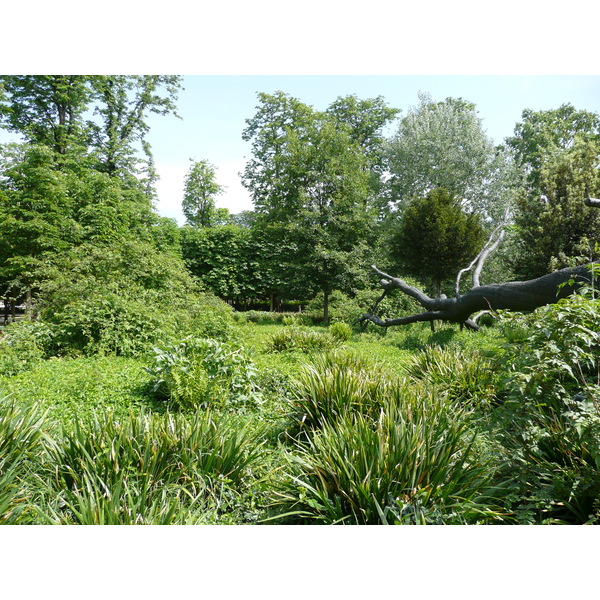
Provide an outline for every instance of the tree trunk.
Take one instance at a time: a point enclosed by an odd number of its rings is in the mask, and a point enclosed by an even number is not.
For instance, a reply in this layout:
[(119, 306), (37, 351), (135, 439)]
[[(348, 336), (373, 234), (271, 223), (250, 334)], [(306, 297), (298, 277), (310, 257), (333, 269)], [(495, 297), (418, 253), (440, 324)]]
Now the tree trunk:
[(385, 278), (380, 281), (380, 285), (386, 290), (396, 288), (417, 300), (426, 311), (421, 313), (402, 318), (383, 320), (374, 315), (363, 315), (359, 321), (370, 321), (377, 325), (384, 327), (420, 322), (439, 320), (463, 324), (471, 329), (478, 329), (476, 323), (470, 319), (472, 314), (480, 311), (493, 310), (530, 311), (542, 306), (553, 303), (573, 293), (583, 285), (592, 281), (592, 272), (589, 264), (573, 268), (566, 268), (532, 280), (521, 282), (511, 282), (474, 287), (465, 294), (450, 298), (431, 298), (420, 290), (409, 285), (401, 279), (392, 277), (373, 267), (376, 272)]

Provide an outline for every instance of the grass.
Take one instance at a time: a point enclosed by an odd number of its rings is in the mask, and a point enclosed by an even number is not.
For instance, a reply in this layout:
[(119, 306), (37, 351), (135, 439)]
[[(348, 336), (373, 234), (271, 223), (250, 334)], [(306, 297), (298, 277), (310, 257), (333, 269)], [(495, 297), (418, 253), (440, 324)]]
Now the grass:
[[(294, 324), (241, 319), (231, 337), (256, 368), (253, 383), (262, 400), (256, 403), (200, 402), (183, 409), (159, 400), (150, 392), (152, 357), (95, 356), (31, 361), (23, 370), (0, 378), (0, 523), (146, 524), (269, 523), (431, 523), (546, 522), (549, 514), (569, 522), (595, 522), (589, 496), (596, 491), (597, 467), (592, 460), (600, 416), (575, 408), (572, 416), (561, 417), (560, 448), (551, 457), (541, 444), (551, 432), (540, 434), (530, 408), (505, 401), (501, 388), (503, 330), (490, 327), (475, 334), (445, 324), (433, 333), (427, 324), (339, 336), (334, 350), (293, 346), (276, 352), (271, 341)], [(587, 470), (573, 462), (568, 473), (559, 464), (562, 448), (578, 448)], [(330, 335), (324, 326), (306, 328), (312, 341)], [(525, 448), (518, 433), (525, 430), (539, 446)], [(531, 489), (529, 481), (537, 481), (553, 498)], [(585, 482), (587, 492), (580, 502), (571, 498)], [(587, 428), (583, 443), (574, 439), (584, 423)], [(577, 485), (578, 472), (588, 479)]]

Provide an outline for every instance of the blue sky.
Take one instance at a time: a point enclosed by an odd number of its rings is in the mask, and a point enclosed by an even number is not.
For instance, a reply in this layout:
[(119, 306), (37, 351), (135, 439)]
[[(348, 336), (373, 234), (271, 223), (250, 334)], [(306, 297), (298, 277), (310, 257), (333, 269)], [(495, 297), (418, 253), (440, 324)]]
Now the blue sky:
[(183, 225), (184, 220), (181, 210), (184, 178), (191, 160), (209, 160), (216, 168), (218, 181), (228, 189), (218, 200), (218, 205), (228, 208), (233, 213), (252, 208), (251, 202), (238, 177), (250, 155), (250, 146), (240, 138), (247, 119), (254, 115), (258, 101), (257, 92), (271, 93), (281, 90), (322, 111), (339, 96), (355, 94), (361, 99), (382, 96), (389, 105), (402, 110), (400, 117), (417, 104), (419, 91), (430, 92), (434, 100), (442, 100), (448, 97), (461, 97), (475, 104), (487, 134), (498, 144), (511, 135), (524, 109), (541, 110), (557, 108), (567, 102), (578, 108), (600, 113), (600, 76), (523, 76), (487, 75), (482, 76), (352, 75), (339, 76), (319, 75), (256, 76), (248, 75), (185, 76), (184, 88), (179, 97), (178, 106), (182, 121), (171, 116), (152, 118), (149, 137), (159, 174), (157, 210), (164, 216), (175, 218)]

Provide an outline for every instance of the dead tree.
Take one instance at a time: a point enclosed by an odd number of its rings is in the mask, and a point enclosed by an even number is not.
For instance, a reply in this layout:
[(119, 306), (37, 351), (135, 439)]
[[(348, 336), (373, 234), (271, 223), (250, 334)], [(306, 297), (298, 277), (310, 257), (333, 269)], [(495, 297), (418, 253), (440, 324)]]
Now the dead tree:
[[(484, 262), (503, 240), (504, 230), (499, 226), (494, 232), (480, 253), (467, 268), (460, 271), (456, 280), (454, 297), (449, 298), (443, 295), (437, 298), (432, 298), (419, 289), (408, 284), (400, 278), (391, 276), (379, 270), (375, 265), (371, 268), (383, 278), (379, 282), (384, 291), (369, 314), (365, 314), (358, 320), (365, 323), (369, 321), (384, 328), (418, 322), (446, 321), (460, 324), (474, 330), (480, 329), (472, 315), (486, 311), (506, 310), (517, 311), (531, 311), (544, 305), (556, 303), (559, 299), (569, 296), (582, 286), (592, 281), (591, 264), (559, 270), (532, 280), (509, 282), (498, 284), (480, 285), (479, 278)], [(389, 291), (398, 289), (416, 300), (426, 311), (405, 317), (384, 320), (375, 315), (377, 306)], [(463, 295), (459, 293), (461, 275), (473, 268), (473, 287)], [(587, 206), (600, 206), (600, 200), (589, 198), (584, 201)]]

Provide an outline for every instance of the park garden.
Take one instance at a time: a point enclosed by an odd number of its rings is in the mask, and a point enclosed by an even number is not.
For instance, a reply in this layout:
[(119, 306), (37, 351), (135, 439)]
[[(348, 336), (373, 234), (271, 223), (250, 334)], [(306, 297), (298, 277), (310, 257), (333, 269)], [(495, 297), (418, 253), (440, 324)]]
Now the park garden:
[[(0, 524), (594, 524), (600, 517), (600, 314), (596, 280), (600, 211), (583, 200), (600, 196), (600, 116), (565, 104), (553, 111), (525, 111), (512, 136), (498, 146), (485, 136), (474, 104), (453, 97), (439, 102), (422, 93), (417, 106), (400, 111), (379, 98), (341, 97), (321, 112), (286, 94), (258, 94), (258, 106), (241, 133), (253, 149), (242, 178), (256, 209), (235, 215), (215, 207), (220, 188), (210, 161), (193, 161), (185, 182), (183, 226), (158, 215), (153, 206), (155, 182), (146, 115), (175, 113), (181, 78), (169, 76), (1, 76), (0, 125), (24, 139), (0, 148), (0, 289), (5, 311), (0, 338)], [(514, 311), (514, 282), (553, 281), (553, 291)], [(435, 308), (479, 294), (489, 299), (486, 310), (450, 312)]]

